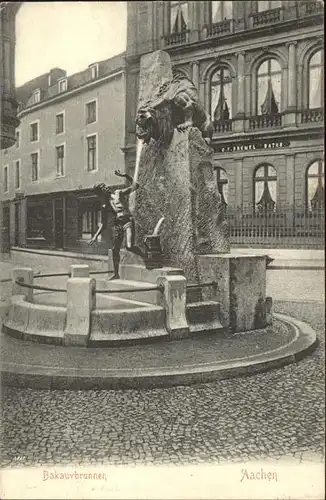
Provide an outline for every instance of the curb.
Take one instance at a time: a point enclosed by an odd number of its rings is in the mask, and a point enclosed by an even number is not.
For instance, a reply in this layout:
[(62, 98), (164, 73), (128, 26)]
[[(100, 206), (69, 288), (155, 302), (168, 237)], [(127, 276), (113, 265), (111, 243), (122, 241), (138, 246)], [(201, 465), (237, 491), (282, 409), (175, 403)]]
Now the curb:
[(140, 370), (124, 370), (120, 373), (105, 374), (100, 377), (97, 370), (89, 370), (84, 376), (75, 368), (67, 368), (66, 374), (62, 376), (62, 368), (58, 369), (52, 368), (52, 374), (47, 366), (47, 374), (42, 367), (27, 366), (23, 368), (20, 364), (17, 369), (13, 363), (3, 363), (1, 369), (1, 384), (5, 386), (36, 389), (81, 390), (107, 390), (146, 389), (170, 387), (184, 385), (202, 384), (235, 377), (252, 375), (288, 365), (299, 361), (304, 357), (313, 352), (318, 346), (318, 341), (316, 333), (308, 324), (294, 318), (281, 314), (274, 314), (277, 319), (286, 323), (296, 332), (295, 339), (289, 344), (265, 353), (256, 354), (245, 360), (232, 360), (225, 362), (204, 364), (185, 369), (148, 369), (140, 374)]

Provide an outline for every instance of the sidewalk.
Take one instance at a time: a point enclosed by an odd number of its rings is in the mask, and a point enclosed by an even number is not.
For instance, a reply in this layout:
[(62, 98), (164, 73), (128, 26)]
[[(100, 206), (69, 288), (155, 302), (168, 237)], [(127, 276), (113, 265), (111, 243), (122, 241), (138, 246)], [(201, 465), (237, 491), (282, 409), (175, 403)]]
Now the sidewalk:
[(267, 255), (275, 260), (271, 264), (277, 266), (290, 266), (296, 267), (300, 266), (323, 267), (325, 266), (325, 255), (324, 250), (302, 249), (283, 249), (247, 248), (241, 247), (235, 248), (234, 246), (231, 250), (231, 254), (252, 255), (252, 254), (261, 255)]

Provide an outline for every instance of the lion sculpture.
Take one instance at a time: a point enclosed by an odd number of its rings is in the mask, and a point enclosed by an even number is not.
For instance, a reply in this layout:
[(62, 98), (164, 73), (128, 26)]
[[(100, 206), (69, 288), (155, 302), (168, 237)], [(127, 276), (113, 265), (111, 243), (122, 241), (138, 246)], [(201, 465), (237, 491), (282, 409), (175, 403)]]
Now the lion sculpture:
[(147, 143), (152, 139), (157, 142), (162, 143), (167, 147), (171, 142), (175, 128), (180, 131), (184, 131), (190, 127), (197, 127), (201, 132), (204, 139), (210, 144), (213, 132), (213, 126), (210, 118), (199, 101), (197, 89), (191, 80), (182, 75), (175, 75), (172, 80), (161, 85), (157, 94), (154, 99), (142, 104), (137, 113), (136, 120), (136, 133), (137, 137)]

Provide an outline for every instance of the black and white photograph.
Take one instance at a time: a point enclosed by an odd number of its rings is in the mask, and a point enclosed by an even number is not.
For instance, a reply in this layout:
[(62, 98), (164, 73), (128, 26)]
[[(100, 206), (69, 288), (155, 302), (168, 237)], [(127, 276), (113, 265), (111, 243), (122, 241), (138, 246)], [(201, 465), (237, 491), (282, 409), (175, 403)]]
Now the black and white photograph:
[(325, 443), (324, 72), (324, 2), (320, 0), (258, 0), (148, 1), (0, 2), (0, 423), (0, 498), (4, 500), (92, 499), (169, 500), (324, 500)]

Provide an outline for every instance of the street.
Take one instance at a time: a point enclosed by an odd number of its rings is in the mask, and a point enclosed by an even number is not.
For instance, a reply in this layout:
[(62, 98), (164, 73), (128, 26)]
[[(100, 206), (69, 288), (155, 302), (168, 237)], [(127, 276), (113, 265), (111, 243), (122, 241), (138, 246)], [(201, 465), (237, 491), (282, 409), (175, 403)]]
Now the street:
[(315, 352), (298, 363), (257, 375), (195, 386), (148, 390), (70, 392), (66, 391), (27, 390), (6, 388), (2, 394), (1, 466), (72, 464), (168, 464), (245, 462), (260, 459), (320, 462), (324, 460), (324, 305), (321, 301), (323, 286), (323, 273), (319, 271), (269, 271), (267, 292), (274, 297), (275, 310), (301, 319), (309, 323), (316, 331), (320, 339), (320, 346)]

